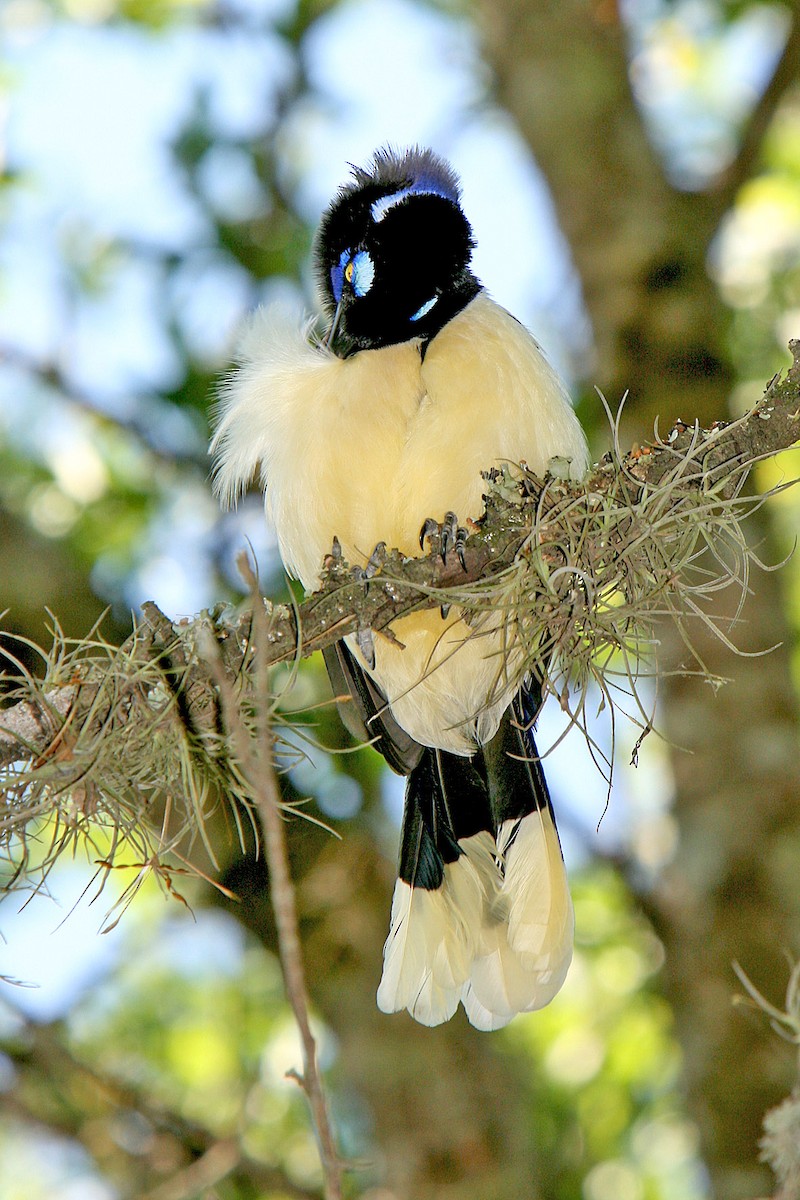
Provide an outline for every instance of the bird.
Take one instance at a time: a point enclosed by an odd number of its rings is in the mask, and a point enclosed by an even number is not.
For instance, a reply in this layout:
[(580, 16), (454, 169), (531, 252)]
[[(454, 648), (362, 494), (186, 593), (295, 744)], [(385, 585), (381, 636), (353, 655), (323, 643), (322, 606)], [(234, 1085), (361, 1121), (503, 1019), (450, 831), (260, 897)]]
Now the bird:
[[(530, 331), (491, 297), (472, 269), (475, 235), (462, 207), (460, 180), (449, 164), (430, 148), (381, 148), (342, 185), (322, 217), (311, 254), (325, 333), (314, 334), (316, 318), (301, 320), (281, 306), (267, 306), (254, 314), (240, 341), (237, 367), (222, 388), (212, 443), (214, 487), (223, 504), (232, 505), (255, 477), (259, 480), (285, 569), (310, 593), (318, 586), (323, 562), (333, 546), (366, 577), (378, 569), (382, 544), (414, 556), (426, 536), (438, 531), (443, 545), (462, 553), (470, 522), (482, 515), (486, 470), (523, 463), (542, 475), (553, 457), (568, 460), (570, 477), (580, 479), (587, 467), (587, 442), (563, 384)], [(395, 771), (407, 776), (398, 869), (376, 1003), (384, 1013), (407, 1011), (423, 1026), (449, 1021), (461, 1003), (472, 1026), (488, 1032), (550, 1002), (564, 982), (573, 952), (574, 915), (554, 812), (532, 731), (541, 703), (541, 681), (519, 675), (509, 623), (495, 613), (470, 626), (456, 605), (396, 619), (391, 638), (347, 636), (324, 654), (344, 722), (354, 734), (372, 742)]]

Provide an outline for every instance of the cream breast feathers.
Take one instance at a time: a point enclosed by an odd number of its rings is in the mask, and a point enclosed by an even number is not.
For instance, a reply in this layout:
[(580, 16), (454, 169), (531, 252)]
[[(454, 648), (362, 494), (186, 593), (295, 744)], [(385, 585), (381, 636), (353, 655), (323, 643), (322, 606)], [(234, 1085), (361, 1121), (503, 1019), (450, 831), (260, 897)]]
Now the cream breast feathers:
[(259, 476), (287, 567), (310, 589), (315, 586), (323, 558), (336, 534), (350, 561), (363, 563), (379, 540), (414, 554), (421, 522), (453, 508), (461, 520), (481, 515), (482, 471), (500, 462), (525, 462), (540, 472), (554, 453), (572, 458), (572, 474), (579, 476), (586, 467), (585, 439), (561, 383), (532, 336), (482, 291), (431, 341), (423, 358), (418, 340), (340, 358), (310, 339), (310, 328), (282, 309), (262, 309), (252, 320), (239, 348), (240, 368), (224, 389), (212, 452), (216, 456), (215, 487), (225, 503), (233, 503), (255, 475)]

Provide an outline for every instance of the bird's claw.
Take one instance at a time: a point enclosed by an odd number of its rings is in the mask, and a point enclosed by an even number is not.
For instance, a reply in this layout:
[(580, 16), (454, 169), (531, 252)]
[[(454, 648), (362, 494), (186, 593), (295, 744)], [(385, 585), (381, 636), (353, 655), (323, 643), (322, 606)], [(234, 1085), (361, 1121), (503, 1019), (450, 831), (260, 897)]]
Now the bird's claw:
[(431, 539), (434, 535), (439, 533), (440, 528), (439, 523), (429, 516), (424, 522), (421, 528), (419, 536), (419, 541), (420, 549), (424, 551), (424, 545), (425, 541)]
[(467, 569), (465, 553), (465, 545), (470, 532), (466, 527), (459, 525), (457, 515), (453, 512), (448, 510), (441, 525), (432, 518), (427, 518), (423, 524), (419, 537), (420, 547), (423, 551), (426, 539), (432, 543), (438, 535), (438, 549), (444, 564), (448, 553), (453, 548), (463, 569), (466, 573)]
[(455, 542), (455, 551), (463, 571), (466, 572), (467, 568), (464, 548), (468, 535), (468, 531), (464, 526), (459, 526), (456, 531)]
[(356, 635), (356, 639), (359, 650), (365, 661), (369, 669), (374, 669), (376, 662), (374, 641), (372, 630), (367, 626), (357, 628)]
[(445, 515), (441, 528), (441, 535), (440, 550), (442, 561), (446, 563), (446, 559), (448, 551), (455, 543), (458, 526), (458, 520), (456, 514), (449, 510)]
[(331, 548), (325, 556), (323, 562), (324, 569), (329, 572), (335, 572), (341, 567), (343, 560), (342, 548), (338, 538), (334, 535)]
[(374, 549), (364, 568), (357, 566), (351, 567), (351, 575), (354, 580), (363, 584), (366, 593), (369, 582), (380, 571), (386, 559), (386, 542), (379, 542)]
[(379, 572), (386, 559), (386, 542), (382, 541), (377, 543), (367, 563), (365, 570), (365, 574), (367, 578), (371, 578)]

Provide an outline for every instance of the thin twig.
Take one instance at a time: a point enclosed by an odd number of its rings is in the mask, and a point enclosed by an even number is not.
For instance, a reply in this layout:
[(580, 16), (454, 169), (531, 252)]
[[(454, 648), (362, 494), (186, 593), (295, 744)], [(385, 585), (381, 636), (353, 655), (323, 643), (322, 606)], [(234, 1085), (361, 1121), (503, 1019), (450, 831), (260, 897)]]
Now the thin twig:
[(261, 786), (255, 797), (269, 872), (271, 902), (275, 918), (280, 958), (287, 995), (301, 1038), (303, 1057), (302, 1075), (294, 1071), (288, 1072), (299, 1084), (307, 1096), (317, 1137), (325, 1184), (325, 1200), (340, 1200), (342, 1164), (337, 1153), (324, 1090), (318, 1067), (315, 1039), (311, 1031), (302, 951), (299, 937), (295, 895), (290, 873), (283, 818), (280, 811), (280, 797), (274, 768), (267, 757), (262, 757)]
[(267, 610), (259, 592), (257, 579), (244, 555), (238, 564), (251, 592), (253, 621), (252, 661), (253, 685), (246, 699), (256, 713), (255, 728), (248, 728), (230, 678), (224, 668), (216, 639), (208, 638), (200, 648), (218, 690), (223, 721), (252, 803), (258, 815), (269, 874), (270, 899), (275, 919), (279, 954), (286, 992), (301, 1039), (304, 1070), (289, 1072), (306, 1094), (318, 1143), (326, 1200), (341, 1200), (342, 1165), (336, 1149), (325, 1093), (318, 1067), (316, 1045), (310, 1026), (309, 1006), (295, 898), (286, 842), (281, 797), (274, 764), (274, 737), (271, 725), (273, 702), (269, 678), (270, 660), (266, 651), (271, 639)]
[(790, 15), (790, 23), (786, 41), (770, 81), (753, 107), (742, 129), (739, 148), (734, 159), (723, 172), (710, 194), (710, 203), (720, 218), (730, 210), (740, 187), (753, 176), (766, 137), (774, 125), (775, 114), (788, 92), (796, 86), (800, 64), (800, 15), (797, 2), (787, 5)]
[(291, 1072), (307, 1096), (317, 1137), (324, 1179), (326, 1200), (341, 1200), (342, 1165), (337, 1152), (325, 1094), (318, 1067), (316, 1043), (311, 1030), (308, 998), (296, 907), (295, 890), (292, 882), (281, 805), (281, 799), (274, 764), (273, 739), (270, 720), (272, 707), (269, 683), (269, 662), (264, 651), (269, 641), (269, 627), (256, 576), (247, 562), (240, 559), (240, 568), (249, 586), (253, 603), (254, 658), (256, 695), (256, 777), (253, 781), (254, 798), (262, 830), (270, 883), (270, 897), (276, 923), (278, 945), (286, 991), (301, 1038), (303, 1057), (303, 1074)]

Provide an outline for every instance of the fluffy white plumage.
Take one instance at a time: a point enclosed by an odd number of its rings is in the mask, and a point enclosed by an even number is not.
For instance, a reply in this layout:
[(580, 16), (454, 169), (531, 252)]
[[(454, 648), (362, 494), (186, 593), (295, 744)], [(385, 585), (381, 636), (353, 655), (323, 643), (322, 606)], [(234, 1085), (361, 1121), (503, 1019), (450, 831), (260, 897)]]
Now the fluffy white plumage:
[(378, 1008), (387, 1013), (407, 1009), (418, 1022), (432, 1027), (451, 1018), (456, 1009), (473, 961), (478, 952), (484, 902), (484, 885), (469, 855), (446, 867), (443, 886), (435, 890), (413, 887), (398, 878), (394, 891), (389, 933), (384, 950), (384, 968), (377, 996)]
[[(308, 327), (278, 307), (257, 312), (239, 348), (240, 368), (224, 388), (212, 450), (216, 460), (214, 485), (223, 502), (232, 503), (255, 475), (260, 477), (285, 566), (311, 591), (317, 585), (322, 563), (336, 535), (349, 562), (363, 566), (379, 540), (410, 555), (419, 553), (418, 532), (426, 515), (441, 519), (452, 508), (463, 522), (482, 513), (483, 471), (494, 464), (523, 461), (541, 473), (555, 454), (570, 459), (576, 478), (585, 470), (587, 454), (584, 436), (561, 383), (531, 334), (482, 291), (438, 333), (422, 360), (416, 340), (340, 358), (308, 338)], [(405, 650), (379, 638), (373, 675), (402, 727), (418, 742), (465, 756), (491, 737), (521, 681), (509, 667), (504, 630), (491, 634), (488, 620), (478, 634), (453, 611), (444, 623), (437, 611), (412, 614), (392, 627)]]

